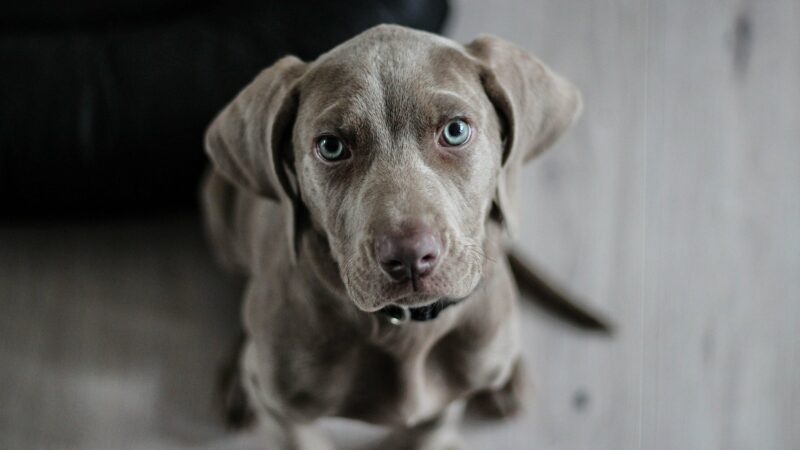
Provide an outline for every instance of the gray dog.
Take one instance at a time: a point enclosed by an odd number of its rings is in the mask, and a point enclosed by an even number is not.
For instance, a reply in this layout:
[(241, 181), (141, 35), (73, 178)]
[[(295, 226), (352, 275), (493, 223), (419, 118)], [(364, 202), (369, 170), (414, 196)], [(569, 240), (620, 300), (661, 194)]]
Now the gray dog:
[(448, 449), (461, 447), (456, 428), (466, 401), (489, 402), (508, 414), (519, 402), (521, 380), (517, 292), (504, 249), (504, 232), (514, 227), (517, 182), (521, 165), (549, 147), (570, 126), (582, 107), (577, 89), (520, 48), (492, 36), (481, 37), (464, 46), (439, 36), (395, 26), (378, 26), (365, 32), (307, 64), (289, 55), (258, 75), (215, 119), (206, 133), (206, 148), (214, 166), (204, 185), (203, 199), (210, 238), (222, 262), (250, 277), (242, 311), (246, 335), (236, 380), (260, 422), (270, 430), (268, 448), (320, 450), (331, 446), (312, 430), (314, 420), (326, 416), (346, 417), (394, 427), (380, 448)]

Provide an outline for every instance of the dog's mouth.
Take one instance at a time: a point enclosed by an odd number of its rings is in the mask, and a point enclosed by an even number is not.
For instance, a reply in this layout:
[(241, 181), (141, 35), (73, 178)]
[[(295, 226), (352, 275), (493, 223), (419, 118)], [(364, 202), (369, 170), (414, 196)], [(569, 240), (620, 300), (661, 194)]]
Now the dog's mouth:
[(406, 280), (392, 283), (392, 288), (397, 292), (398, 300), (403, 297), (414, 298), (417, 300), (426, 296), (429, 296), (435, 292), (437, 283), (435, 275), (432, 276), (420, 277), (416, 275), (412, 275)]
[[(398, 282), (392, 282), (383, 284), (376, 296), (381, 299), (374, 302), (375, 306), (384, 305), (371, 310), (376, 311), (388, 306), (395, 306), (412, 310), (423, 309), (449, 298), (454, 298), (453, 291), (443, 279), (437, 274), (426, 277), (410, 279)], [(456, 297), (461, 297), (457, 293)]]

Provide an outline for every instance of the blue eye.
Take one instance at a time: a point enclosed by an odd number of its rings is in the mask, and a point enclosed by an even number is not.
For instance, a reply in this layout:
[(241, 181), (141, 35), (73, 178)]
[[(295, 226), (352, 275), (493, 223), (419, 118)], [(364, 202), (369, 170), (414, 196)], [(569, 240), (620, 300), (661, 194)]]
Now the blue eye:
[(326, 135), (317, 139), (317, 153), (325, 160), (331, 162), (337, 162), (348, 158), (350, 154), (345, 145), (340, 139), (334, 136)]
[(471, 129), (468, 123), (461, 119), (454, 119), (445, 124), (442, 131), (442, 140), (444, 145), (451, 146), (461, 146), (469, 140), (471, 133)]

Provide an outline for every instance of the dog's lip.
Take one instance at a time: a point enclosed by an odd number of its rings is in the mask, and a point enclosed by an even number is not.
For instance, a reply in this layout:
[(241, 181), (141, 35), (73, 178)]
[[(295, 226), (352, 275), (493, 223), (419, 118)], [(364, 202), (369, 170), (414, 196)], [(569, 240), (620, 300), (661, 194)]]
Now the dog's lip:
[(396, 284), (398, 291), (393, 295), (385, 297), (375, 303), (369, 307), (361, 307), (361, 309), (367, 312), (373, 312), (391, 305), (409, 308), (424, 308), (442, 300), (449, 300), (460, 301), (473, 295), (479, 288), (482, 284), (482, 277), (477, 281), (468, 294), (461, 296), (457, 298), (450, 295), (437, 289), (432, 289), (428, 287), (426, 282), (430, 277), (424, 277), (417, 281), (417, 288), (415, 291), (410, 280), (404, 281)]
[[(420, 297), (417, 295), (409, 295), (393, 300), (389, 305), (403, 306), (409, 308), (421, 308), (430, 306), (437, 302), (447, 298), (448, 297), (442, 296), (433, 296), (429, 299), (423, 300), (422, 302), (413, 300), (416, 297)], [(414, 292), (413, 294), (418, 294), (418, 292)]]
[(395, 296), (384, 298), (368, 306), (357, 304), (358, 308), (365, 312), (376, 312), (388, 306), (397, 306), (407, 308), (420, 308), (427, 307), (441, 300), (448, 299), (449, 297), (440, 293), (414, 291), (410, 289)]
[(443, 293), (430, 290), (425, 288), (424, 281), (420, 289), (420, 281), (424, 279), (417, 282), (416, 291), (410, 280), (397, 284), (403, 287), (397, 295), (386, 299), (384, 306), (392, 304), (411, 308), (416, 307), (424, 307), (434, 303), (442, 298), (446, 297)]
[(482, 283), (479, 281), (470, 293), (462, 297), (458, 298), (440, 297), (424, 304), (411, 306), (395, 303), (391, 303), (377, 310), (377, 312), (385, 314), (389, 319), (392, 324), (397, 325), (410, 321), (408, 320), (422, 322), (434, 320), (438, 317), (441, 312), (450, 307), (459, 304), (474, 294)]
[[(428, 307), (440, 301), (450, 301), (459, 302), (468, 298), (474, 294), (480, 287), (483, 280), (479, 280), (471, 291), (467, 294), (457, 298), (444, 295), (428, 294), (424, 292), (412, 291), (388, 302), (378, 309), (383, 307), (392, 305), (396, 306), (400, 306), (408, 308), (423, 308)], [(414, 298), (422, 295), (426, 297), (424, 301), (414, 301)]]

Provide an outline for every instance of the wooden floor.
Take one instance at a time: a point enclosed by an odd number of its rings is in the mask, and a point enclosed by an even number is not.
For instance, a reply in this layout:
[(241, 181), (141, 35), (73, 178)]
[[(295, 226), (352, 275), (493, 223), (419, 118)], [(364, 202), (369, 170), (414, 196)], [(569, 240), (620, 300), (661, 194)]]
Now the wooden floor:
[[(525, 303), (523, 335), (534, 393), (525, 415), (505, 424), (468, 423), (465, 427), (469, 449), (652, 450), (800, 449), (800, 92), (800, 5), (797, 1), (643, 0), (595, 1), (457, 1), (448, 34), (464, 42), (485, 31), (518, 42), (575, 82), (584, 93), (585, 115), (565, 140), (526, 169), (523, 224), (519, 245), (555, 278), (616, 320), (620, 330), (612, 340), (576, 332)], [(194, 217), (61, 225), (6, 224), (0, 227), (0, 449), (59, 448), (257, 448), (256, 434), (226, 434), (215, 417), (210, 395), (215, 367), (234, 337), (240, 285), (214, 268)], [(369, 430), (338, 422), (325, 424), (344, 449)]]

